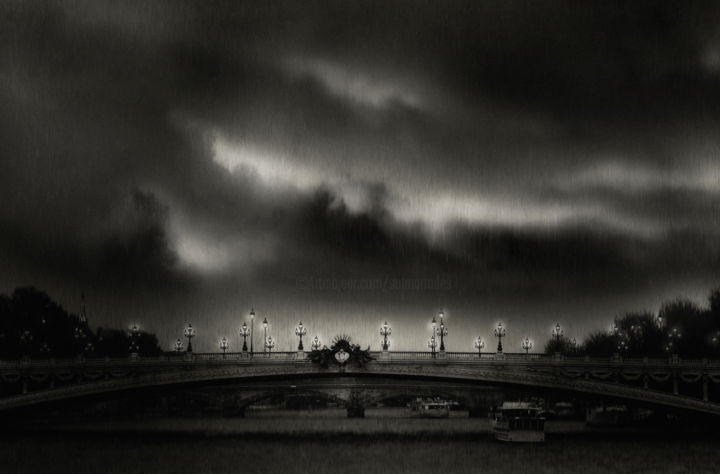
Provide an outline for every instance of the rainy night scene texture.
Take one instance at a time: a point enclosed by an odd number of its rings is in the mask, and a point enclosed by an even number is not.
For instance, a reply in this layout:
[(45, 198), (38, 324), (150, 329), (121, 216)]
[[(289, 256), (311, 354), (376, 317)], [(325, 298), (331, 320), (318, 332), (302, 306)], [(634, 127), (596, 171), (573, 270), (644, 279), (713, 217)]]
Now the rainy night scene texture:
[(716, 473), (720, 434), (720, 3), (709, 1), (421, 0), (235, 1), (205, 0), (0, 0), (0, 471), (6, 473), (530, 473)]

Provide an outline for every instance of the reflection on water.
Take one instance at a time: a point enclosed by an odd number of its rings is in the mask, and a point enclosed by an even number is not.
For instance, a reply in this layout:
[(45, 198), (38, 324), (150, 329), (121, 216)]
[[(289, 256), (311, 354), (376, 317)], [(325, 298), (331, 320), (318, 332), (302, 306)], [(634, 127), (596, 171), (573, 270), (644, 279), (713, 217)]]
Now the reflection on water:
[(490, 473), (501, 472), (524, 473), (585, 472), (589, 473), (716, 472), (716, 453), (720, 445), (718, 438), (691, 434), (692, 443), (685, 443), (681, 435), (634, 429), (600, 431), (589, 428), (581, 421), (549, 421), (547, 442), (542, 445), (511, 445), (498, 443), (491, 437), (491, 421), (486, 418), (467, 418), (467, 412), (453, 411), (450, 419), (421, 419), (408, 417), (408, 411), (400, 408), (367, 409), (365, 419), (347, 419), (343, 409), (292, 411), (268, 410), (247, 410), (245, 418), (206, 418), (129, 420), (63, 423), (27, 426), (22, 430), (8, 428), (0, 440), (1, 472), (153, 473), (157, 472), (180, 473), (322, 473), (453, 473), (457, 472)]

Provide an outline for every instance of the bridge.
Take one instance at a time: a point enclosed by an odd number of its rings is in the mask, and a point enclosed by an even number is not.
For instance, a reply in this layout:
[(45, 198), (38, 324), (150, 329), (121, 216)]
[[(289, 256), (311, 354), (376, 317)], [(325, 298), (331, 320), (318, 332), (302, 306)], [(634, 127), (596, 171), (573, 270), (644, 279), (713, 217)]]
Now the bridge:
[(242, 386), (233, 402), (240, 409), (269, 395), (300, 387), (346, 400), (352, 390), (367, 390), (375, 394), (370, 398), (380, 399), (383, 391), (400, 390), (412, 394), (464, 394), (468, 397), (488, 386), (524, 389), (630, 402), (720, 416), (720, 360), (685, 360), (675, 356), (664, 358), (579, 357), (539, 354), (484, 354), (460, 352), (439, 353), (435, 356), (428, 352), (396, 352), (384, 351), (369, 353), (374, 359), (363, 366), (338, 363), (324, 368), (310, 361), (306, 352), (238, 353), (191, 353), (126, 358), (0, 361), (0, 413), (47, 403), (97, 396), (110, 396), (146, 390), (223, 385)]

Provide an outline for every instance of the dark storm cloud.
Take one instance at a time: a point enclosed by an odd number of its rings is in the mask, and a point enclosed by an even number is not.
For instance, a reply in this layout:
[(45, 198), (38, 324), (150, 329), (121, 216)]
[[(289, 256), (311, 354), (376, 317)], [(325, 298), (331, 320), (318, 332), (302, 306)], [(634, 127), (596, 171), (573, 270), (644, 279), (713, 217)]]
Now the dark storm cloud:
[[(571, 293), (579, 300), (597, 295), (652, 293), (659, 299), (658, 280), (708, 283), (717, 277), (720, 186), (716, 129), (720, 107), (720, 13), (715, 3), (623, 2), (506, 2), (188, 2), (65, 2), (8, 2), (0, 7), (0, 205), (1, 253), (9, 263), (2, 277), (7, 286), (24, 283), (13, 279), (53, 275), (69, 285), (181, 294), (211, 302), (210, 313), (249, 294), (289, 303), (301, 299), (292, 283), (297, 276), (446, 277), (452, 281), (452, 298), (474, 304), (483, 297), (541, 304), (543, 295)], [(375, 303), (351, 294), (343, 303), (354, 308)]]

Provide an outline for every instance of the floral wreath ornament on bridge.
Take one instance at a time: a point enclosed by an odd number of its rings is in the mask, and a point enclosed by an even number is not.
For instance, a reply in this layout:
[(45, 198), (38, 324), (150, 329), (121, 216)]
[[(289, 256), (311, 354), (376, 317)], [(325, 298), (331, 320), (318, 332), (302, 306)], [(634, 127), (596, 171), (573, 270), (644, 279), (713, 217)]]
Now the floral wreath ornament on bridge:
[(309, 357), (312, 363), (317, 364), (323, 368), (328, 368), (331, 364), (338, 365), (342, 368), (346, 365), (353, 363), (360, 367), (364, 367), (368, 362), (375, 359), (370, 354), (369, 346), (366, 350), (361, 349), (359, 345), (353, 344), (350, 336), (346, 335), (339, 335), (334, 338), (330, 348), (324, 347), (320, 350), (315, 350), (311, 351)]

